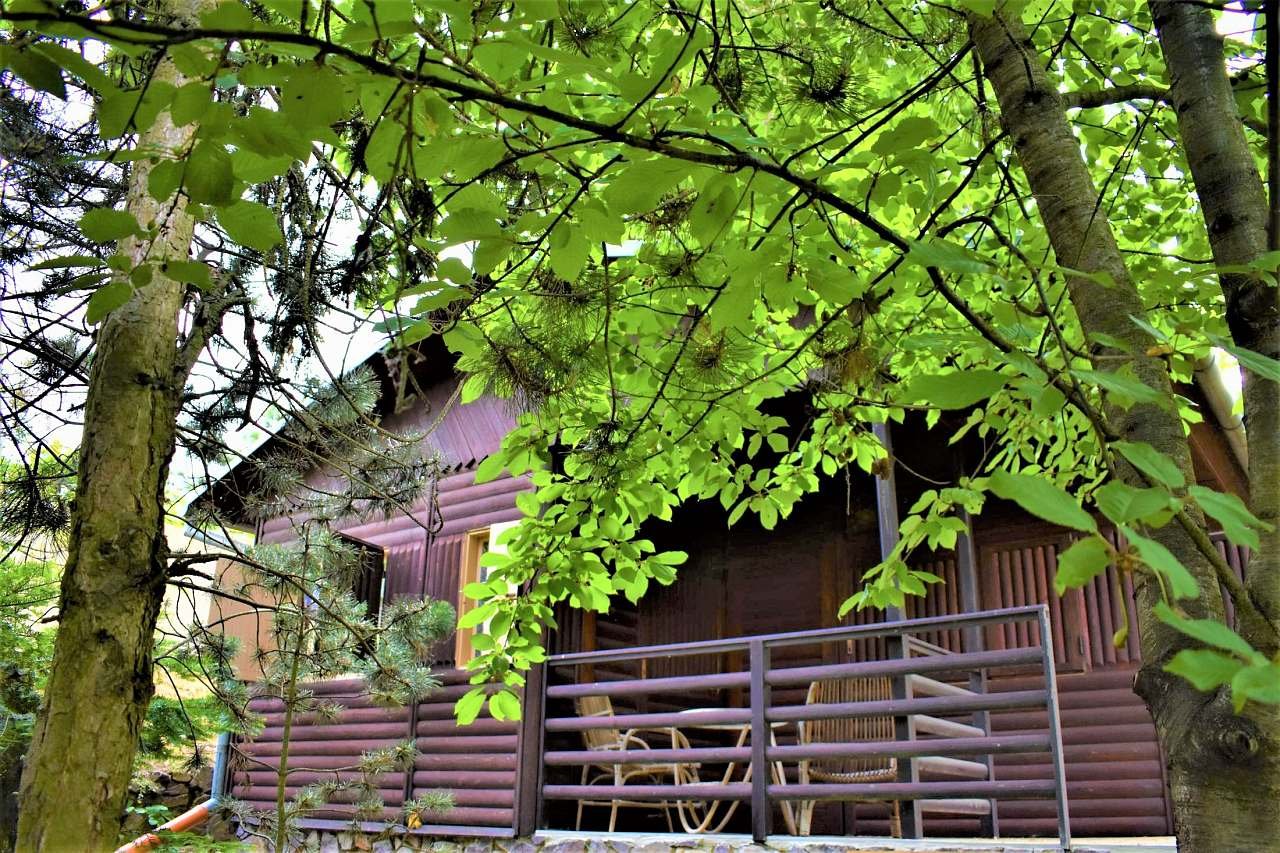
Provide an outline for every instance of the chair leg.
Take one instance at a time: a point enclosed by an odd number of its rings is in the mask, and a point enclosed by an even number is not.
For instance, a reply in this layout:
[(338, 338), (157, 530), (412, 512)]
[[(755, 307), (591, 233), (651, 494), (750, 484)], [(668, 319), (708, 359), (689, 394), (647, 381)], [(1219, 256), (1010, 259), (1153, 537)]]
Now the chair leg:
[(799, 818), (798, 825), (798, 835), (805, 837), (809, 836), (811, 832), (811, 821), (816, 802), (811, 800), (809, 801), (799, 801), (796, 806)]
[(900, 840), (903, 836), (902, 830), (900, 802), (896, 800), (892, 804), (892, 813), (890, 826), (891, 836)]
[[(575, 824), (575, 831), (580, 831), (584, 808), (584, 803), (580, 798), (577, 805), (577, 812)], [(588, 783), (589, 767), (583, 766), (580, 784), (584, 786)]]

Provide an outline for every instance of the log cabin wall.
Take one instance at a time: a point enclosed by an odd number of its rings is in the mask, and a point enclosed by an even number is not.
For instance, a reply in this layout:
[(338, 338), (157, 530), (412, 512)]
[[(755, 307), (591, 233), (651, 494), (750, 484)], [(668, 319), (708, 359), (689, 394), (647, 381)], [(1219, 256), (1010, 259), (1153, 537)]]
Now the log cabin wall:
[[(403, 596), (434, 598), (460, 607), (459, 581), (464, 542), (468, 532), (518, 520), (522, 515), (515, 505), (515, 495), (530, 488), (527, 480), (504, 475), (487, 483), (475, 483), (475, 466), (499, 447), (503, 437), (515, 424), (504, 402), (487, 396), (465, 405), (452, 403), (457, 380), (450, 380), (426, 387), (415, 404), (403, 412), (385, 417), (383, 427), (398, 435), (426, 434), (422, 442), (424, 453), (436, 455), (447, 473), (407, 511), (385, 518), (345, 519), (330, 525), (331, 529), (384, 549), (386, 557), (383, 599), (388, 602)], [(265, 520), (258, 525), (258, 542), (269, 543), (288, 542), (298, 537), (299, 517), (283, 516)], [(438, 663), (453, 664), (454, 644), (452, 636), (438, 646)], [(338, 478), (331, 472), (316, 471), (307, 480), (316, 485), (335, 484)]]
[[(316, 696), (343, 709), (334, 721), (319, 720), (313, 712), (295, 717), (287, 766), (303, 771), (290, 774), (286, 795), (292, 797), (305, 785), (337, 779), (359, 780), (362, 776), (354, 770), (364, 752), (413, 740), (420, 752), (411, 769), (383, 773), (372, 779), (384, 806), (379, 819), (392, 824), (403, 824), (401, 807), (406, 800), (433, 790), (448, 789), (454, 796), (455, 808), (432, 819), (434, 835), (512, 835), (517, 759), (517, 722), (495, 720), (485, 711), (470, 727), (458, 729), (453, 718), (453, 704), (469, 688), (469, 673), (442, 668), (437, 674), (443, 686), (427, 699), (410, 707), (390, 708), (374, 705), (356, 680), (336, 680), (310, 685)], [(262, 715), (266, 726), (253, 741), (235, 743), (230, 769), (231, 794), (261, 811), (274, 809), (282, 743), (283, 705), (279, 699), (262, 697), (252, 700), (251, 710)], [(356, 814), (357, 791), (341, 792), (302, 822), (307, 828), (345, 829)]]
[[(834, 626), (839, 604), (861, 586), (861, 572), (880, 560), (874, 490), (870, 478), (854, 476), (850, 481), (829, 481), (774, 530), (765, 532), (749, 515), (730, 531), (718, 506), (685, 508), (673, 523), (646, 532), (660, 547), (686, 549), (691, 557), (671, 587), (653, 587), (637, 605), (619, 599), (609, 614), (591, 614), (560, 607), (556, 615), (561, 629), (549, 638), (549, 652), (602, 649)], [(1148, 713), (1130, 689), (1139, 654), (1130, 579), (1109, 575), (1059, 599), (1051, 587), (1058, 554), (1070, 541), (1064, 532), (995, 505), (979, 518), (976, 528), (979, 606), (986, 609), (1047, 602), (1051, 610), (1073, 831), (1079, 835), (1167, 834), (1172, 830), (1162, 760)], [(435, 426), (427, 445), (455, 465), (439, 483), (437, 500), (444, 526), (430, 536), (421, 524), (429, 518), (426, 501), (393, 519), (339, 525), (340, 530), (387, 549), (386, 598), (425, 594), (457, 603), (459, 569), (467, 531), (520, 518), (513, 499), (528, 484), (509, 478), (476, 485), (473, 466), (497, 445), (511, 421), (496, 401), (486, 400), (452, 410), (436, 425), (431, 414), (448, 408), (449, 384), (428, 390), (428, 404), (403, 415), (403, 425)], [(350, 721), (341, 734), (315, 727), (306, 738), (320, 752), (340, 753), (411, 725), (427, 753), (413, 773), (411, 792), (425, 785), (448, 784), (475, 791), (460, 799), (458, 806), (483, 810), (454, 821), (492, 827), (511, 817), (504, 790), (514, 782), (515, 734), (491, 720), (463, 736), (451, 730), (444, 696), (416, 719), (363, 707), (353, 698)], [(955, 556), (942, 553), (920, 556), (916, 564), (947, 581), (906, 602), (906, 617), (961, 612)], [(1239, 492), (1240, 472), (1211, 429), (1192, 435), (1200, 481)], [(1055, 828), (1051, 804), (1008, 802), (1000, 807), (1002, 835), (1053, 835)], [(883, 810), (865, 806), (844, 810), (827, 806), (815, 823), (816, 832), (886, 833)], [(650, 677), (743, 669), (745, 661), (707, 657), (654, 662)], [(882, 658), (886, 650), (874, 640), (839, 650), (795, 648), (783, 665), (816, 663), (833, 654), (852, 659)], [(996, 763), (996, 779), (1047, 779), (1051, 769), (1040, 758), (1001, 757)], [(993, 728), (1002, 733), (1035, 733), (1047, 728), (1043, 713), (994, 714)], [(987, 630), (985, 644), (996, 649), (1039, 644), (1034, 628)], [(975, 822), (932, 817), (925, 822), (930, 834), (972, 834)], [(291, 518), (260, 523), (260, 541), (284, 541), (294, 536)], [(626, 664), (578, 675), (583, 681), (638, 677)], [(958, 631), (923, 638), (952, 651), (962, 648)], [(1240, 573), (1248, 554), (1220, 540), (1219, 548)], [(883, 620), (881, 611), (853, 612), (843, 620), (857, 625)], [(1015, 675), (992, 682), (991, 690), (1020, 690), (1027, 679)], [(922, 486), (905, 487), (900, 503), (908, 507)], [(262, 778), (238, 777), (243, 792), (260, 786)], [(1117, 647), (1111, 638), (1127, 621), (1130, 634)], [(916, 441), (899, 444), (900, 452), (913, 453), (926, 444)], [(451, 663), (453, 643), (442, 644), (442, 662)], [(389, 806), (394, 800), (395, 780), (388, 780)], [(483, 768), (468, 759), (480, 755)]]
[[(390, 823), (402, 823), (401, 804), (429, 790), (444, 788), (453, 792), (456, 808), (435, 820), (437, 834), (512, 834), (518, 748), (517, 723), (494, 720), (486, 710), (472, 726), (459, 729), (453, 720), (453, 703), (469, 688), (469, 674), (455, 669), (453, 636), (438, 645), (435, 662), (443, 687), (421, 702), (405, 708), (378, 708), (362, 695), (357, 682), (337, 680), (314, 686), (316, 693), (345, 708), (330, 724), (305, 714), (294, 729), (289, 765), (309, 770), (290, 777), (289, 797), (306, 783), (332, 778), (335, 769), (357, 766), (362, 752), (413, 739), (420, 753), (412, 770), (378, 776), (376, 787), (386, 806), (382, 818)], [(469, 532), (521, 518), (514, 497), (530, 487), (526, 480), (504, 476), (484, 484), (475, 483), (474, 466), (496, 448), (512, 422), (499, 402), (487, 397), (465, 406), (450, 405), (451, 384), (429, 387), (417, 407), (383, 422), (400, 435), (431, 430), (422, 444), (452, 470), (407, 511), (385, 519), (346, 519), (330, 528), (384, 550), (385, 566), (384, 601), (424, 595), (459, 606), (459, 580), (464, 542)], [(234, 795), (263, 810), (274, 806), (276, 770), (280, 760), (283, 713), (279, 699), (261, 698), (252, 701), (250, 709), (265, 716), (267, 728), (251, 741), (238, 743), (231, 785)], [(299, 536), (299, 518), (278, 516), (257, 525), (259, 543), (285, 543)], [(309, 818), (306, 825), (323, 828), (325, 824), (350, 820), (356, 810), (352, 795), (341, 795)], [(314, 472), (312, 481), (332, 480), (332, 473)], [(360, 774), (347, 770), (339, 778), (358, 779)]]

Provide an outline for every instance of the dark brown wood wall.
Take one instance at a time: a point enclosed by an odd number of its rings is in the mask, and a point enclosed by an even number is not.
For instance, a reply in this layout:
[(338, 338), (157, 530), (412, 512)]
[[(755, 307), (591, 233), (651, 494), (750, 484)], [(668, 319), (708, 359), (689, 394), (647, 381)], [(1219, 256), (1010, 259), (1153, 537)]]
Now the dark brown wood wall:
[[(515, 505), (515, 495), (530, 488), (527, 481), (506, 476), (483, 484), (476, 484), (473, 470), (463, 470), (440, 479), (435, 497), (440, 516), (434, 517), (427, 509), (431, 496), (425, 496), (411, 511), (385, 519), (364, 520), (352, 519), (334, 525), (337, 530), (384, 549), (387, 555), (384, 600), (391, 601), (402, 596), (418, 597), (423, 595), (458, 606), (460, 568), (463, 545), (467, 532), (496, 524), (518, 520), (522, 515)], [(293, 519), (283, 517), (266, 520), (260, 527), (259, 542), (287, 542), (298, 536)], [(438, 646), (439, 663), (453, 663), (454, 645), (452, 636)], [(427, 531), (433, 524), (439, 527), (433, 534)]]
[[(361, 692), (361, 682), (350, 679), (325, 682), (309, 686), (317, 696), (344, 708), (335, 720), (320, 720), (312, 713), (295, 716), (288, 766), (301, 771), (291, 774), (286, 794), (291, 797), (307, 784), (332, 780), (357, 781), (362, 778), (357, 768), (363, 752), (413, 739), (420, 752), (409, 777), (403, 769), (377, 776), (375, 782), (385, 807), (380, 819), (402, 825), (406, 791), (414, 798), (429, 790), (450, 790), (456, 806), (445, 814), (429, 818), (440, 832), (451, 826), (457, 835), (479, 827), (500, 832), (512, 828), (517, 755), (517, 722), (495, 720), (485, 712), (470, 727), (457, 727), (453, 717), (454, 702), (469, 689), (469, 673), (448, 669), (438, 673), (442, 686), (415, 707), (390, 708), (377, 706)], [(264, 697), (252, 700), (250, 710), (263, 716), (266, 726), (256, 738), (236, 744), (231, 770), (231, 794), (260, 810), (274, 809), (284, 716), (281, 700)], [(354, 817), (356, 792), (341, 792), (322, 808), (306, 815), (311, 820), (348, 820)]]

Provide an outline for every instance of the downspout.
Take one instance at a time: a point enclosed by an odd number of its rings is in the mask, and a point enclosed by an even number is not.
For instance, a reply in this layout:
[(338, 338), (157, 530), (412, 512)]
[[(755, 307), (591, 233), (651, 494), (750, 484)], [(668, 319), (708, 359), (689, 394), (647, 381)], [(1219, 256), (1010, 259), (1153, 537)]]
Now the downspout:
[[(219, 806), (223, 794), (229, 758), (230, 732), (221, 732), (217, 738), (211, 784), (210, 798), (157, 828), (158, 831), (179, 832), (190, 830), (204, 823)], [(159, 844), (162, 840), (154, 833), (147, 833), (118, 848), (114, 853), (130, 853), (147, 850)]]
[(1195, 379), (1206, 398), (1209, 408), (1217, 421), (1236, 461), (1245, 473), (1249, 471), (1247, 437), (1241, 417), (1233, 412), (1232, 399), (1222, 380), (1222, 373), (1215, 357), (1212, 353), (1197, 364), (1195, 371)]

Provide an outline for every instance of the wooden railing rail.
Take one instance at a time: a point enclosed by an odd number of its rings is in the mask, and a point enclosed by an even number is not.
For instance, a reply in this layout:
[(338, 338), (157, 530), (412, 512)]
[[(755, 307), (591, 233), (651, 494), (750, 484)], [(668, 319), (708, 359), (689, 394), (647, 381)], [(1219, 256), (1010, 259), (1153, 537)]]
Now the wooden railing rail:
[[(536, 691), (526, 707), (539, 712), (539, 723), (524, 726), (524, 759), (540, 758), (536, 772), (525, 768), (520, 794), (521, 810), (541, 816), (543, 800), (631, 801), (656, 803), (738, 801), (749, 803), (753, 838), (762, 842), (770, 835), (773, 805), (801, 801), (901, 801), (906, 835), (918, 834), (922, 812), (949, 811), (982, 817), (995, 827), (995, 799), (1054, 798), (1057, 806), (1060, 845), (1069, 850), (1070, 840), (1052, 646), (955, 652), (917, 638), (920, 633), (959, 629), (971, 635), (983, 626), (1025, 622), (1035, 623), (1041, 638), (1051, 637), (1047, 609), (1044, 605), (764, 636), (554, 655), (547, 660), (547, 679), (566, 668), (575, 675), (592, 664), (746, 651), (748, 671), (596, 682), (529, 685)], [(682, 748), (608, 749), (547, 748), (547, 735), (580, 735), (604, 729), (644, 731), (683, 727), (737, 727), (742, 734), (737, 746), (686, 745)], [(722, 764), (750, 768), (750, 777), (722, 784), (691, 782), (686, 774), (666, 784), (565, 784), (546, 780), (546, 768), (652, 765), (713, 766)], [(676, 694), (701, 695), (720, 690), (746, 691), (747, 707), (699, 707), (695, 711), (626, 711), (613, 715), (544, 717), (548, 702), (598, 696), (633, 698)], [(882, 741), (776, 743), (777, 727), (825, 719), (856, 719), (891, 716), (897, 722), (895, 739)], [(898, 781), (796, 784), (787, 779), (784, 767), (802, 762), (892, 758), (898, 760)], [(833, 680), (889, 677), (895, 685), (891, 698), (815, 704), (775, 704), (773, 691)], [(771, 657), (778, 648), (819, 645), (875, 637), (887, 637), (891, 655), (883, 660), (837, 662), (813, 666), (773, 666)], [(1052, 754), (1053, 778), (1046, 780), (996, 780), (991, 769), (993, 755), (1047, 753)], [(1044, 734), (992, 735), (990, 711), (1046, 708), (1050, 727)], [(1042, 669), (1043, 688), (987, 693), (987, 670), (1025, 670), (1030, 665)], [(940, 773), (964, 781), (921, 780), (920, 772)], [(949, 718), (972, 715), (972, 724)], [(526, 822), (541, 827), (540, 816)]]

